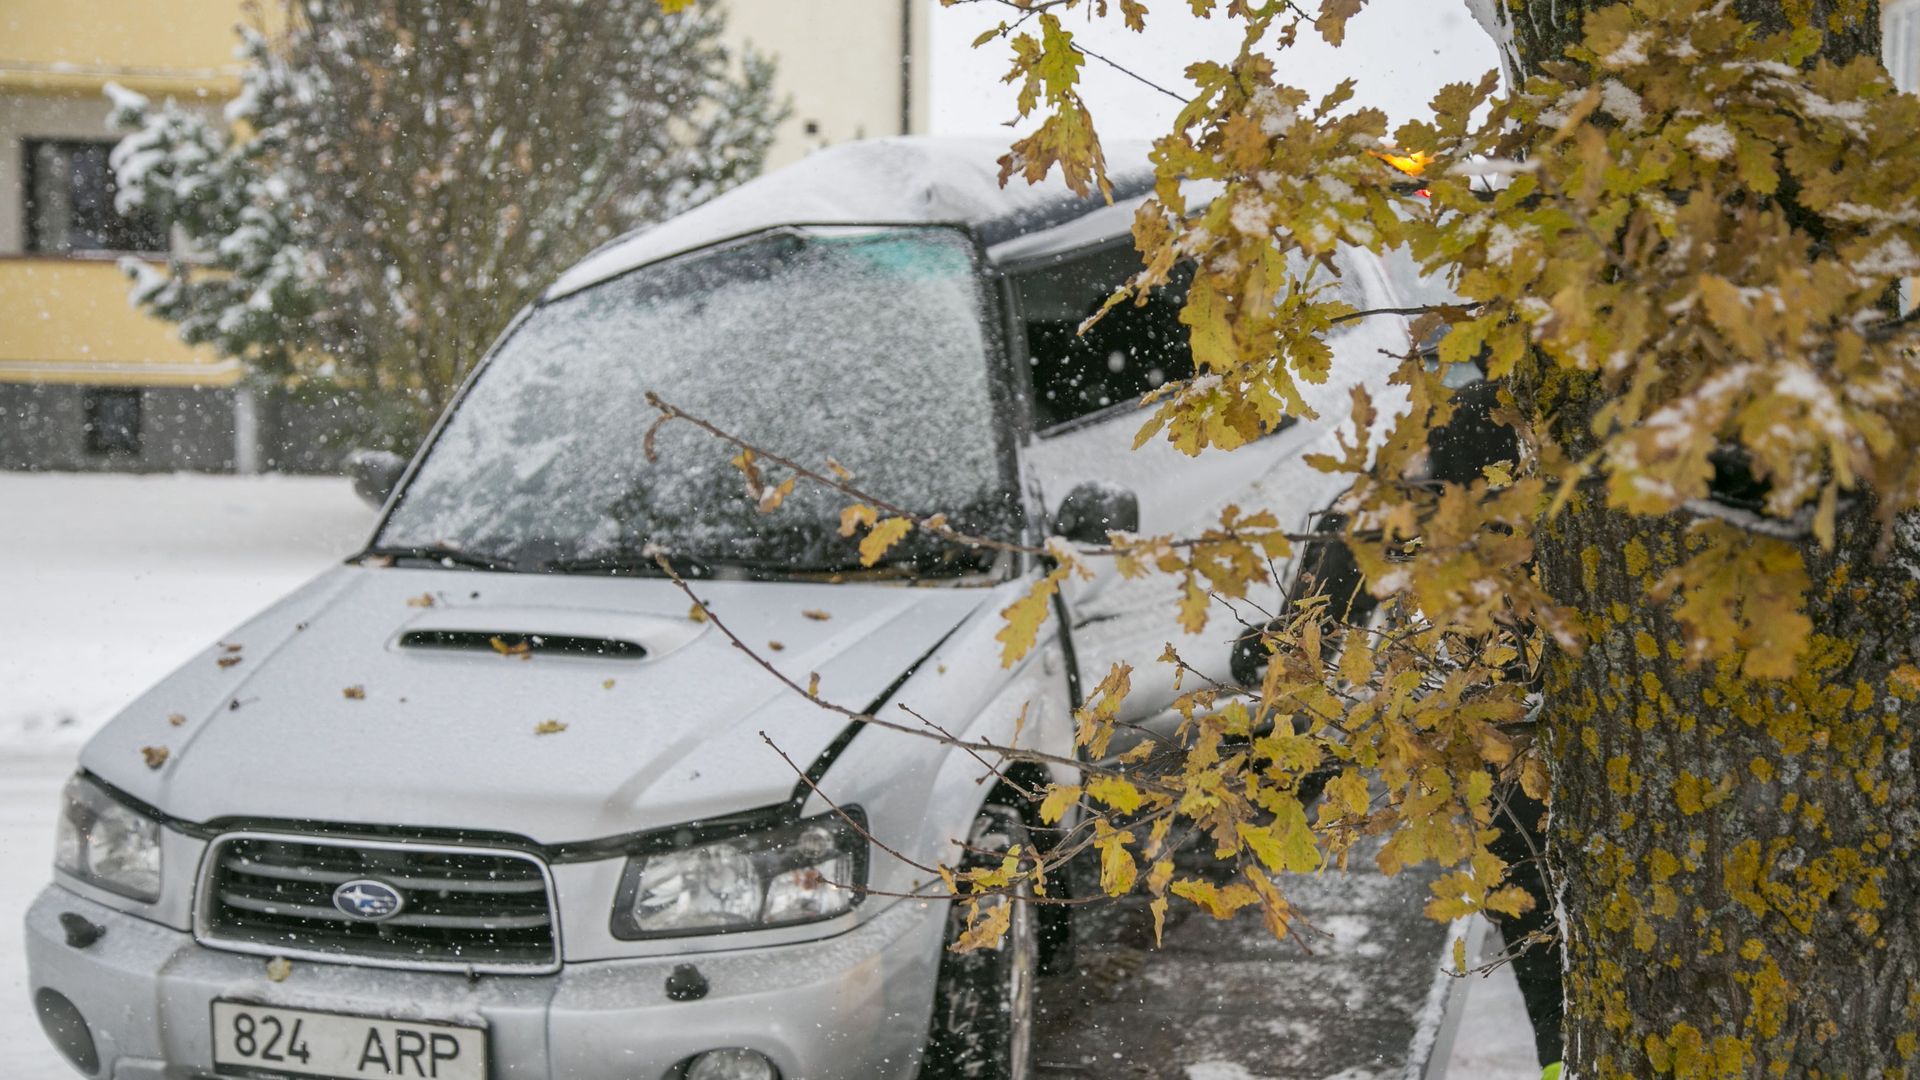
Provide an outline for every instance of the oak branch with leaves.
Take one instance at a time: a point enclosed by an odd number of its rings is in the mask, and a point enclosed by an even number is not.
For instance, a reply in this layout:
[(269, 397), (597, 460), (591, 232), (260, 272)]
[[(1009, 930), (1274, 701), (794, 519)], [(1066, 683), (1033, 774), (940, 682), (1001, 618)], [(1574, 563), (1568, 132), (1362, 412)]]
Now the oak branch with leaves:
[[(1045, 792), (1039, 813), (1056, 822), (1078, 806), (1108, 894), (1147, 889), (1156, 916), (1177, 899), (1221, 917), (1254, 907), (1277, 936), (1299, 918), (1272, 877), (1372, 852), (1384, 869), (1437, 865), (1429, 911), (1437, 919), (1530, 906), (1495, 842), (1513, 825), (1503, 790), (1551, 799), (1548, 857), (1567, 989), (1567, 1063), (1578, 1076), (1911, 1076), (1920, 1061), (1920, 798), (1911, 761), (1919, 711), (1920, 324), (1898, 309), (1898, 283), (1920, 269), (1920, 99), (1897, 92), (1878, 62), (1878, 10), (1871, 1), (1477, 0), (1507, 69), (1437, 93), (1429, 116), (1390, 130), (1382, 112), (1354, 106), (1352, 82), (1319, 99), (1280, 81), (1287, 49), (1307, 33), (1339, 45), (1365, 0), (1188, 2), (1245, 31), (1236, 55), (1190, 65), (1180, 114), (1152, 152), (1159, 183), (1133, 221), (1142, 270), (1111, 304), (1131, 302), (1190, 267), (1184, 311), (1197, 377), (1150, 396), (1139, 440), (1165, 438), (1190, 455), (1226, 453), (1311, 410), (1300, 388), (1332, 377), (1328, 331), (1357, 313), (1329, 288), (1341, 247), (1404, 252), (1460, 298), (1417, 321), (1414, 338), (1438, 334), (1438, 364), (1409, 342), (1390, 403), (1353, 391), (1354, 430), (1386, 429), (1318, 462), (1350, 479), (1341, 532), (1384, 616), (1348, 627), (1309, 602), (1262, 634), (1271, 659), (1256, 686), (1211, 684), (1167, 652), (1188, 682), (1178, 734), (1129, 756), (1133, 769)], [(1060, 175), (1081, 192), (1108, 188), (1076, 20), (1113, 19), (1152, 35), (1155, 18), (1139, 0), (995, 0), (1007, 17), (975, 45), (1007, 47), (1020, 135), (1001, 164), (1006, 183)], [(1097, 552), (1047, 545), (1055, 569), (1004, 613), (1008, 662), (1032, 647), (1051, 594), (1089, 559), (1112, 558), (1125, 575), (1165, 574), (1189, 629), (1207, 620), (1209, 597), (1244, 598), (1300, 546), (1257, 507), (1202, 537), (1115, 537)], [(1514, 432), (1513, 457), (1468, 478), (1436, 476), (1429, 442), (1460, 404), (1445, 375), (1456, 364), (1477, 364), (1499, 395), (1491, 417)], [(843, 478), (810, 474), (847, 494), (870, 562), (912, 528), (945, 528), (936, 508), (876, 508)], [(1078, 741), (1092, 759), (1107, 752), (1131, 672), (1116, 666), (1079, 711)], [(1181, 838), (1199, 838), (1234, 876), (1183, 877), (1171, 856)], [(984, 894), (1046, 866), (1029, 861), (974, 876)], [(1330, 776), (1318, 801), (1301, 798), (1313, 775)]]

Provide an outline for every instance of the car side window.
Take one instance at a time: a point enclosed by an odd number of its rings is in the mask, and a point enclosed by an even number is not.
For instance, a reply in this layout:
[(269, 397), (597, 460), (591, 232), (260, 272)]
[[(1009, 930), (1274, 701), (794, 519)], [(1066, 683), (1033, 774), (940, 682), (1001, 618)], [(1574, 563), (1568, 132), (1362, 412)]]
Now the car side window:
[(1139, 258), (1130, 245), (1123, 244), (1013, 275), (1025, 331), (1036, 430), (1046, 431), (1140, 397), (1167, 382), (1192, 377), (1193, 367), (1187, 328), (1178, 321), (1191, 273), (1182, 268), (1168, 285), (1153, 290), (1143, 305), (1128, 300), (1115, 307), (1083, 335), (1075, 332), (1139, 267)]

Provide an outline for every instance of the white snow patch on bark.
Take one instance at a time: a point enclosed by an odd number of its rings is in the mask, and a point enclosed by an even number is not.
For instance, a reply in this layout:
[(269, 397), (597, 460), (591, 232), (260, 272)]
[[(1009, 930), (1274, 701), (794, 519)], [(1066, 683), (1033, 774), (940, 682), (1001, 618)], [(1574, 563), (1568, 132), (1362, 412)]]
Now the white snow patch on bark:
[(1920, 258), (1903, 237), (1894, 236), (1887, 239), (1855, 262), (1854, 269), (1862, 273), (1876, 276), (1895, 277), (1920, 274)]
[(1504, 224), (1495, 224), (1488, 237), (1486, 255), (1489, 263), (1505, 265), (1510, 262), (1512, 258), (1521, 245), (1532, 233), (1531, 227), (1525, 226), (1514, 228)]
[(1448, 174), (1472, 178), (1483, 177), (1504, 177), (1538, 171), (1539, 160), (1522, 161), (1499, 158), (1474, 158), (1458, 162), (1449, 168)]
[(1601, 107), (1629, 129), (1637, 128), (1645, 122), (1646, 110), (1639, 95), (1616, 79), (1607, 79), (1601, 85)]
[(1642, 65), (1648, 62), (1646, 47), (1650, 39), (1650, 33), (1646, 31), (1636, 31), (1627, 36), (1613, 51), (1600, 58), (1601, 65), (1608, 68), (1617, 69)]
[(1686, 136), (1685, 141), (1689, 148), (1700, 157), (1712, 160), (1724, 160), (1733, 154), (1737, 145), (1736, 136), (1725, 123), (1715, 122), (1697, 127)]

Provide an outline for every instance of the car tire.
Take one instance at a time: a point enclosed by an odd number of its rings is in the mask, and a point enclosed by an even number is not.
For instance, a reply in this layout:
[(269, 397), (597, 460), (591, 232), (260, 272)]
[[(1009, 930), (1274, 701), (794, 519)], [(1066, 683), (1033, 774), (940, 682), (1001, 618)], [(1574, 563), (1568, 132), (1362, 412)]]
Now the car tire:
[[(1015, 894), (999, 902), (1014, 904), (1007, 934), (998, 948), (956, 953), (950, 947), (966, 929), (964, 906), (951, 904), (943, 939), (930, 1032), (920, 1072), (921, 1080), (1028, 1080), (1031, 1069), (1040, 927), (1027, 887), (1023, 883)], [(1017, 845), (1032, 851), (1027, 828), (1017, 809), (998, 804), (983, 807), (972, 823), (962, 869), (999, 864), (997, 854)]]

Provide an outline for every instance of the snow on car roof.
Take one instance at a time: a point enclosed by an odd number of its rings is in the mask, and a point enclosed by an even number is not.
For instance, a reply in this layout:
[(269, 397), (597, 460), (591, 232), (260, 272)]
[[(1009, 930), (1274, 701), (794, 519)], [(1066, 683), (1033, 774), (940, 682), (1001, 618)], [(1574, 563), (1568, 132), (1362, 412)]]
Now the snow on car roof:
[[(991, 246), (1107, 209), (1100, 194), (1078, 197), (1055, 174), (1032, 186), (1015, 177), (1001, 187), (997, 159), (1008, 151), (1005, 140), (908, 136), (850, 142), (820, 150), (794, 164), (748, 182), (678, 216), (609, 242), (564, 273), (544, 295), (549, 301), (643, 265), (726, 240), (782, 225), (946, 224), (969, 227), (984, 245)], [(1123, 202), (1147, 193), (1153, 183), (1144, 142), (1116, 142), (1105, 147), (1115, 202)], [(1117, 234), (1126, 230), (1131, 218), (1114, 214)]]

